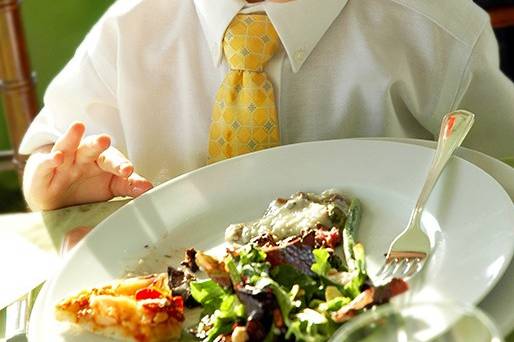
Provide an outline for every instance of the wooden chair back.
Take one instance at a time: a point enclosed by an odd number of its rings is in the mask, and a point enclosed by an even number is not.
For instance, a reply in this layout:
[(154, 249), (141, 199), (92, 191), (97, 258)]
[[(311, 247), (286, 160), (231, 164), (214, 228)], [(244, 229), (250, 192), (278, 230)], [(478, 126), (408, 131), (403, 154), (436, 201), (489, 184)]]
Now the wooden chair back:
[(31, 70), (21, 17), (19, 0), (0, 0), (0, 94), (2, 99), (7, 128), (12, 148), (10, 151), (0, 151), (0, 169), (16, 168), (21, 177), (26, 159), (18, 153), (18, 148), (25, 132), (38, 111), (38, 106), (35, 88), (35, 80)]
[(489, 8), (488, 12), (491, 18), (491, 23), (494, 28), (503, 28), (510, 27), (514, 26), (514, 5), (503, 5), (505, 6), (500, 6)]

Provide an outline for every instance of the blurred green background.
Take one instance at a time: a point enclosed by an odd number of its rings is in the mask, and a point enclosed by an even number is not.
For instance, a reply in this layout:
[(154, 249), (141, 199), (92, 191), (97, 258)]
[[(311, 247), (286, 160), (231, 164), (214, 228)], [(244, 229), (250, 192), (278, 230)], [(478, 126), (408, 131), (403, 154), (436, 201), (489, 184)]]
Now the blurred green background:
[[(40, 106), (42, 102), (42, 97), (47, 86), (52, 79), (72, 56), (76, 48), (91, 27), (114, 0), (53, 0), (49, 1), (35, 0), (25, 0), (22, 4), (22, 14), (29, 51), (33, 70), (37, 73), (37, 89)], [(24, 203), (19, 188), (15, 172), (0, 172), (0, 212), (11, 212), (24, 210)], [(10, 145), (7, 134), (3, 110), (0, 105), (0, 149), (8, 149)]]

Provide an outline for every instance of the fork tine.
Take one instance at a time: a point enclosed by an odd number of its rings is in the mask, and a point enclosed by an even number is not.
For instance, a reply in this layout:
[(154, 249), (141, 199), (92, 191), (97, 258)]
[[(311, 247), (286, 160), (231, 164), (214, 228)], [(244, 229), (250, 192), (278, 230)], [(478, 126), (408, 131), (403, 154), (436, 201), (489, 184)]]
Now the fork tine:
[(418, 273), (422, 266), (422, 259), (418, 258), (414, 258), (413, 261), (413, 266), (409, 273), (405, 274), (409, 277), (413, 276), (414, 274)]
[(388, 261), (387, 261), (382, 264), (382, 265), (376, 273), (376, 275), (380, 277), (385, 272), (386, 268), (390, 266), (390, 262)]
[(410, 276), (411, 272), (415, 271), (415, 267), (416, 262), (414, 258), (406, 258), (406, 266), (404, 270), (403, 269), (403, 274), (407, 276)]
[(377, 277), (383, 280), (388, 279), (386, 278), (390, 277), (397, 265), (398, 259), (396, 258), (391, 258), (386, 260), (386, 261), (377, 273)]
[(386, 260), (379, 270), (375, 274), (380, 283), (384, 283), (392, 278), (400, 278), (407, 280), (419, 272), (422, 268), (426, 257), (426, 253), (402, 252), (396, 252), (395, 255), (386, 258)]
[(389, 277), (393, 278), (395, 274), (397, 274), (403, 260), (402, 258), (394, 258), (394, 266), (391, 271), (389, 275)]
[(389, 277), (393, 272), (396, 268), (397, 266), (398, 260), (396, 257), (389, 262), (389, 266), (390, 267), (386, 268), (385, 276)]
[(401, 258), (399, 262), (399, 265), (394, 274), (394, 276), (399, 276), (403, 275), (410, 266), (409, 258)]
[(395, 265), (392, 271), (389, 275), (387, 279), (388, 280), (393, 278), (397, 278), (402, 277), (404, 271), (406, 266), (406, 262), (407, 262), (406, 258), (398, 257), (393, 259), (395, 259)]

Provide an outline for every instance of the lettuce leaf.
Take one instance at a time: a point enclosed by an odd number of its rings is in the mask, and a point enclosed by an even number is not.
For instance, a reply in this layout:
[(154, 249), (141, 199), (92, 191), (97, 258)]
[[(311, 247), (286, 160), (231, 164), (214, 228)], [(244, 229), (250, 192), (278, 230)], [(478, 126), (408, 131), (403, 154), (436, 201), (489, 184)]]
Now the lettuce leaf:
[(234, 285), (238, 284), (242, 282), (242, 279), (239, 272), (237, 268), (237, 265), (234, 259), (231, 255), (227, 255), (224, 260), (225, 268), (228, 270), (229, 276), (233, 285)]
[(245, 245), (239, 252), (239, 262), (242, 264), (249, 264), (253, 262), (264, 262), (266, 259), (266, 253), (260, 249), (251, 245)]
[(211, 279), (206, 279), (204, 280), (194, 281), (190, 283), (191, 294), (194, 299), (203, 306), (205, 313), (212, 314), (215, 310), (219, 308), (226, 293), (216, 282)]
[[(270, 265), (266, 260), (266, 253), (260, 249), (250, 245), (244, 247), (239, 253), (238, 257), (235, 261), (237, 270), (233, 271), (238, 273), (240, 277), (244, 277), (247, 283), (254, 285), (261, 277), (269, 273)], [(232, 275), (232, 272), (229, 267), (229, 271)]]
[(314, 249), (312, 253), (313, 253), (315, 261), (315, 263), (311, 266), (311, 270), (315, 273), (321, 276), (326, 276), (331, 267), (330, 263), (329, 262), (330, 254), (327, 249), (323, 248), (318, 248), (320, 249)]
[(245, 319), (245, 310), (244, 306), (239, 300), (236, 295), (227, 293), (216, 283), (212, 279), (195, 281), (191, 283), (191, 293), (194, 299), (203, 305), (204, 311), (207, 315), (203, 321), (208, 321), (211, 327), (206, 333), (205, 341), (214, 341), (218, 335), (230, 332), (234, 323)]
[(231, 331), (233, 327), (233, 324), (244, 319), (245, 317), (245, 313), (244, 306), (240, 302), (236, 295), (230, 294), (231, 295), (226, 294), (222, 299), (219, 309), (215, 311), (211, 318), (211, 322), (213, 322), (212, 328), (208, 331), (207, 336), (207, 341), (214, 341), (218, 335), (227, 333)]
[(263, 289), (269, 287), (272, 291), (276, 298), (286, 326), (289, 326), (290, 321), (289, 318), (291, 312), (296, 309), (300, 307), (301, 302), (292, 298), (279, 284), (272, 279), (267, 277), (263, 277), (257, 282), (255, 286), (260, 289)]
[(342, 296), (330, 300), (326, 302), (323, 302), (318, 305), (317, 310), (323, 312), (328, 311), (330, 312), (339, 310), (341, 308), (347, 304), (351, 302), (351, 299), (347, 297), (342, 297)]
[(270, 274), (271, 278), (277, 282), (280, 285), (290, 292), (294, 285), (298, 285), (303, 292), (304, 293), (303, 298), (304, 303), (310, 302), (313, 297), (317, 295), (319, 291), (319, 287), (317, 283), (314, 279), (307, 275), (299, 271), (295, 268), (287, 264), (283, 264), (275, 267), (271, 270)]
[(311, 309), (307, 308), (296, 314), (288, 328), (288, 330), (285, 336), (286, 339), (293, 337), (295, 341), (312, 342), (322, 342), (327, 341), (336, 329), (336, 325), (331, 322), (325, 315)]

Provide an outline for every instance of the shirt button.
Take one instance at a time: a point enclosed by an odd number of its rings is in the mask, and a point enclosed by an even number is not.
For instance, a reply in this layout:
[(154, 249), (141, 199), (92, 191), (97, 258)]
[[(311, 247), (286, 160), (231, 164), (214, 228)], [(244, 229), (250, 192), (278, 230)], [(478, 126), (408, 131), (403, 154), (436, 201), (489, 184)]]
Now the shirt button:
[(298, 62), (302, 62), (305, 58), (305, 51), (302, 49), (298, 49), (294, 54), (294, 59)]

